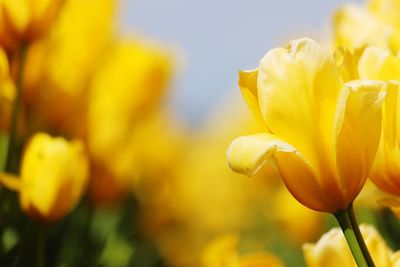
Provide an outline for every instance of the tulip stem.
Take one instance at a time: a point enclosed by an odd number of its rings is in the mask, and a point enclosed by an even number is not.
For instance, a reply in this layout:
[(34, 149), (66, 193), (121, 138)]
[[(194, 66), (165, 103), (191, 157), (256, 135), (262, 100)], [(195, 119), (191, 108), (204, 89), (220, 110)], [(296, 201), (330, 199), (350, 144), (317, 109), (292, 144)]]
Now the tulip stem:
[(45, 267), (46, 265), (46, 228), (43, 226), (39, 225), (38, 227), (37, 240), (37, 267)]
[(348, 215), (347, 210), (346, 208), (345, 210), (341, 210), (333, 214), (336, 218), (342, 230), (354, 258), (356, 262), (358, 267), (372, 267), (368, 265), (366, 260), (360, 247), (355, 234)]
[(360, 247), (367, 262), (369, 267), (375, 267), (375, 265), (364, 240), (360, 231), (359, 226), (356, 219), (354, 211), (353, 202), (347, 209), (348, 216), (353, 229), (358, 242)]
[(20, 108), (23, 91), (23, 76), (25, 65), (26, 56), (27, 50), (27, 45), (22, 45), (19, 51), (19, 63), (16, 80), (16, 93), (13, 105), (11, 117), (10, 124), (9, 140), (7, 150), (7, 154), (5, 166), (5, 171), (8, 172), (14, 173), (18, 170), (18, 166), (14, 166), (16, 161), (17, 147), (16, 149), (17, 141), (17, 133), (19, 112)]

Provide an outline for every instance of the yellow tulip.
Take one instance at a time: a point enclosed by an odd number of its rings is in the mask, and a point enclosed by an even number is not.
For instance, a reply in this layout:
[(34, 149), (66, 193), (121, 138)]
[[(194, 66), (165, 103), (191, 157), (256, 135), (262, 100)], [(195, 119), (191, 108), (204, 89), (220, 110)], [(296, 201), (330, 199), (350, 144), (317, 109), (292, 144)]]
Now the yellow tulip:
[[(228, 163), (233, 170), (250, 176), (257, 172), (267, 161), (276, 165), (285, 184), (294, 197), (304, 205), (314, 210), (333, 213), (347, 208), (362, 189), (371, 167), (378, 147), (381, 129), (381, 110), (385, 92), (386, 84), (380, 81), (360, 80), (343, 83), (333, 57), (325, 50), (312, 40), (303, 38), (291, 42), (287, 48), (279, 48), (269, 51), (261, 61), (258, 69), (250, 72), (240, 72), (239, 83), (251, 110), (262, 117), (268, 129), (265, 133), (241, 137), (232, 142), (227, 152)], [(242, 80), (248, 81), (244, 87)]]
[[(335, 267), (339, 266), (344, 267), (357, 267), (356, 263), (346, 242), (345, 238), (341, 229), (337, 228), (333, 228), (321, 237), (319, 241), (315, 244), (304, 244), (303, 249), (305, 260), (308, 267)], [(360, 225), (361, 233), (366, 243), (368, 249), (373, 259), (376, 266), (383, 267), (392, 267), (391, 260), (392, 252), (386, 243), (373, 226), (367, 225)]]
[[(171, 63), (170, 59), (162, 48), (140, 40), (116, 42), (107, 55), (104, 62), (95, 75), (90, 86), (88, 102), (88, 128), (87, 137), (90, 154), (96, 162), (106, 168), (111, 175), (112, 179), (117, 179), (120, 187), (127, 189), (137, 180), (138, 176), (143, 175), (139, 170), (145, 166), (144, 159), (138, 155), (144, 156), (144, 142), (151, 140), (149, 136), (155, 136), (159, 134), (161, 120), (152, 114), (166, 91), (167, 83), (170, 77)], [(155, 155), (161, 155), (161, 145)], [(153, 147), (149, 143), (147, 147)]]
[(400, 13), (399, 4), (392, 0), (377, 0), (375, 1), (371, 1), (368, 8), (351, 4), (346, 5), (337, 11), (334, 17), (334, 32), (335, 44), (338, 46), (342, 45), (352, 50), (368, 45), (373, 45), (397, 51), (400, 47), (400, 25), (398, 17)]
[(21, 44), (31, 42), (38, 38), (42, 35), (49, 29), (57, 14), (62, 2), (61, 0), (0, 0), (0, 45), (8, 49), (14, 50), (18, 48)]
[[(113, 159), (109, 158), (111, 154), (96, 154), (92, 153), (92, 177), (90, 185), (90, 196), (92, 201), (97, 204), (102, 204), (117, 202), (135, 187), (138, 190), (137, 195), (143, 205), (147, 205), (151, 202), (155, 202), (162, 197), (163, 183), (169, 184), (168, 178), (172, 170), (183, 143), (181, 128), (179, 124), (158, 110), (153, 114), (146, 116), (146, 119), (137, 124), (134, 130), (126, 137), (124, 146), (119, 147), (118, 153), (113, 155)], [(167, 210), (160, 208), (163, 212), (156, 213), (151, 215), (157, 217), (161, 216)], [(163, 201), (159, 204), (168, 205), (167, 201)], [(145, 227), (150, 227), (151, 223), (147, 223)], [(139, 177), (145, 177), (144, 182)], [(162, 135), (158, 134), (162, 131)], [(153, 197), (157, 194), (157, 198)]]
[(372, 13), (376, 15), (378, 18), (391, 24), (400, 29), (400, 1), (396, 0), (369, 0), (367, 5), (367, 9)]
[(249, 253), (244, 255), (240, 257), (238, 264), (234, 267), (283, 267), (284, 265), (281, 260), (274, 255), (270, 253), (264, 252), (256, 252), (252, 253)]
[(165, 91), (170, 72), (170, 61), (168, 57), (161, 48), (155, 46), (145, 42), (137, 40), (138, 41), (124, 41), (116, 44), (112, 50), (108, 55), (106, 61), (97, 73), (93, 80), (89, 96), (88, 119), (89, 127), (88, 138), (91, 152), (97, 156), (99, 155), (115, 157), (120, 148), (126, 146), (126, 141), (130, 136), (138, 121), (143, 117), (158, 104)]
[(85, 191), (88, 180), (88, 160), (82, 142), (78, 141), (73, 141), (69, 142), (61, 138), (54, 138), (44, 133), (39, 133), (34, 135), (27, 146), (22, 159), (21, 168), (21, 178), (20, 201), (22, 209), (31, 217), (43, 223), (51, 223), (60, 219), (73, 209)]
[[(113, 36), (114, 26), (113, 22), (115, 10), (115, 0), (65, 0), (56, 21), (47, 35), (29, 46), (24, 71), (24, 100), (28, 116), (34, 113), (34, 118), (28, 117), (28, 122), (33, 129), (52, 128), (72, 136), (82, 136), (85, 129), (82, 125), (85, 119), (86, 99), (90, 81), (100, 65)], [(31, 125), (35, 123), (39, 125)]]
[(400, 196), (400, 141), (399, 137), (400, 129), (400, 95), (398, 91), (400, 82), (400, 60), (384, 49), (373, 47), (367, 47), (358, 62), (358, 71), (361, 78), (377, 79), (389, 82), (388, 92), (386, 100), (383, 107), (382, 134), (378, 151), (370, 176), (374, 183), (382, 190), (395, 195)]
[[(145, 207), (142, 219), (143, 227), (146, 231), (156, 242), (160, 252), (170, 266), (194, 266), (202, 249), (209, 240), (209, 233), (226, 233), (227, 229), (234, 231), (253, 228), (257, 225), (275, 222), (281, 218), (272, 218), (271, 211), (266, 209), (274, 200), (275, 191), (282, 186), (279, 176), (273, 168), (266, 168), (252, 179), (245, 179), (239, 174), (233, 173), (227, 165), (224, 150), (235, 136), (253, 133), (262, 130), (246, 109), (245, 105), (238, 95), (228, 95), (229, 101), (210, 111), (206, 120), (194, 134), (185, 136), (183, 150), (178, 159), (172, 162), (165, 168), (161, 169), (161, 175), (147, 175), (140, 179), (134, 190), (141, 204)], [(170, 123), (153, 132), (143, 133), (143, 137), (136, 147), (152, 151), (156, 160), (165, 153), (162, 145), (157, 140), (169, 135)], [(224, 123), (233, 118), (235, 119), (235, 124)], [(141, 166), (152, 166), (142, 162)], [(168, 141), (167, 147), (175, 142)]]
[(212, 240), (204, 250), (201, 261), (201, 266), (204, 267), (282, 267), (284, 266), (281, 260), (274, 255), (270, 253), (266, 252), (254, 252), (241, 255), (238, 252), (238, 248), (239, 240), (236, 235), (226, 235), (215, 239), (216, 240)]

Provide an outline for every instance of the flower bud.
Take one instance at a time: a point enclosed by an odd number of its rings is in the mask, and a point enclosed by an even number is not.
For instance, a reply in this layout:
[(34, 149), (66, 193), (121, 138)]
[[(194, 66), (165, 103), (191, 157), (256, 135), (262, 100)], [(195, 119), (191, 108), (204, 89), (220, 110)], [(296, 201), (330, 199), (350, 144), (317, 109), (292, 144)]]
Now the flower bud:
[(37, 133), (31, 140), (26, 149), (22, 160), (21, 171), (21, 179), (22, 185), (20, 193), (20, 201), (22, 209), (31, 217), (45, 223), (50, 223), (59, 220), (72, 210), (82, 195), (85, 191), (88, 180), (88, 160), (81, 141), (73, 141), (69, 142), (62, 138), (54, 138), (44, 133)]
[[(324, 234), (316, 244), (304, 244), (303, 247), (304, 256), (308, 267), (335, 267), (339, 266), (344, 267), (357, 267), (356, 263), (347, 244), (341, 229), (337, 228), (333, 228), (328, 233)], [(391, 267), (391, 262), (390, 258), (392, 254), (391, 250), (373, 226), (367, 225), (360, 225), (360, 230), (373, 260), (376, 266), (385, 267)]]

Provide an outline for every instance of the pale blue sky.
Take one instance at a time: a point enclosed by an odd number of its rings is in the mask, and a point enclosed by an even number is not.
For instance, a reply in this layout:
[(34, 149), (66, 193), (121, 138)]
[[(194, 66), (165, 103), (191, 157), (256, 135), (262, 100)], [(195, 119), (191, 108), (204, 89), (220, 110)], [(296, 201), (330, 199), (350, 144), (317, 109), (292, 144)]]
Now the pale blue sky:
[(330, 20), (333, 10), (347, 2), (362, 3), (362, 0), (254, 0), (125, 0), (122, 11), (122, 24), (125, 29), (134, 29), (159, 41), (179, 46), (185, 58), (183, 67), (179, 74), (171, 100), (176, 110), (186, 118), (194, 122), (201, 120), (220, 100), (223, 96), (231, 91), (238, 90), (236, 85), (238, 69), (254, 69), (262, 57), (268, 50), (276, 46), (285, 45), (288, 40), (304, 36), (316, 37), (329, 36)]

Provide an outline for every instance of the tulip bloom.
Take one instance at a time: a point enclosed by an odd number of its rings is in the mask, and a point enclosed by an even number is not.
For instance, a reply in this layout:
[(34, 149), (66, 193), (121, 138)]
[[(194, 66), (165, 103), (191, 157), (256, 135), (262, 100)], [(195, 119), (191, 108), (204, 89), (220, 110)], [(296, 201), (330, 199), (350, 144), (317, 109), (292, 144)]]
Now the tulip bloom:
[[(145, 164), (142, 151), (147, 151), (151, 145), (147, 145), (146, 149), (142, 149), (147, 140), (156, 140), (148, 137), (152, 134), (159, 135), (157, 123), (162, 122), (155, 117), (156, 108), (166, 91), (171, 71), (171, 60), (167, 53), (160, 47), (145, 41), (137, 39), (138, 40), (126, 40), (114, 43), (106, 55), (105, 60), (94, 76), (90, 87), (88, 103), (87, 132), (88, 145), (91, 157), (96, 164), (96, 169), (102, 168), (106, 170), (94, 177), (91, 189), (94, 199), (106, 199), (102, 185), (113, 186), (115, 192), (126, 191), (142, 174), (140, 170)], [(162, 155), (160, 146), (155, 154)], [(145, 136), (145, 141), (140, 141), (141, 136)], [(107, 183), (107, 177), (114, 180)], [(98, 170), (94, 171), (99, 174)]]
[(227, 235), (216, 238), (209, 243), (205, 248), (202, 255), (201, 262), (200, 266), (205, 267), (246, 267), (259, 266), (280, 267), (284, 266), (282, 262), (279, 258), (272, 254), (268, 252), (262, 252), (264, 251), (248, 253), (244, 255), (239, 255), (238, 251), (239, 239), (236, 235)]
[[(338, 266), (345, 267), (355, 267), (357, 266), (346, 243), (346, 241), (342, 232), (339, 228), (334, 228), (322, 236), (316, 244), (303, 244), (303, 250), (307, 267), (334, 267)], [(367, 246), (376, 265), (380, 267), (392, 267), (392, 264), (398, 261), (389, 247), (373, 226), (365, 225), (361, 225), (360, 228), (362, 234), (365, 240)]]
[(51, 25), (56, 16), (62, 1), (60, 0), (0, 0), (0, 44), (8, 49), (14, 49), (23, 43), (34, 41), (36, 39), (46, 32)]
[(352, 50), (367, 45), (373, 45), (389, 49), (395, 52), (399, 50), (400, 46), (400, 22), (399, 18), (400, 10), (400, 6), (397, 1), (389, 0), (371, 0), (367, 8), (359, 6), (353, 4), (349, 4), (339, 9), (334, 16), (334, 34), (335, 44), (339, 46), (342, 45)]
[(62, 138), (53, 138), (43, 133), (37, 133), (31, 140), (26, 149), (22, 160), (21, 173), (20, 204), (23, 210), (30, 216), (44, 223), (50, 223), (59, 220), (75, 206), (84, 192), (88, 181), (88, 160), (84, 151), (83, 144), (79, 141), (68, 142)]
[(344, 83), (332, 56), (311, 39), (303, 38), (291, 42), (287, 48), (279, 48), (269, 51), (261, 61), (257, 71), (240, 72), (239, 83), (243, 95), (251, 110), (266, 126), (265, 133), (241, 137), (232, 142), (227, 152), (228, 163), (233, 170), (250, 176), (254, 174), (267, 162), (275, 164), (285, 184), (294, 197), (305, 206), (318, 211), (334, 213), (348, 208), (362, 188), (369, 173), (377, 150), (381, 132), (381, 111), (386, 85), (383, 81), (359, 80)]
[(67, 0), (63, 5), (56, 20), (49, 33), (38, 41), (29, 46), (27, 53), (24, 74), (23, 99), (25, 108), (28, 114), (35, 114), (35, 120), (40, 124), (67, 134), (69, 136), (82, 136), (82, 125), (85, 119), (82, 115), (86, 112), (88, 86), (95, 72), (102, 63), (102, 59), (108, 54), (107, 49), (113, 34), (113, 23), (116, 1), (112, 0)]
[(399, 137), (400, 129), (400, 96), (398, 91), (400, 83), (400, 60), (384, 49), (373, 47), (367, 47), (358, 61), (358, 71), (361, 78), (379, 79), (389, 82), (388, 92), (386, 100), (383, 107), (382, 134), (378, 151), (370, 176), (372, 180), (381, 190), (395, 195), (400, 197), (400, 141)]

